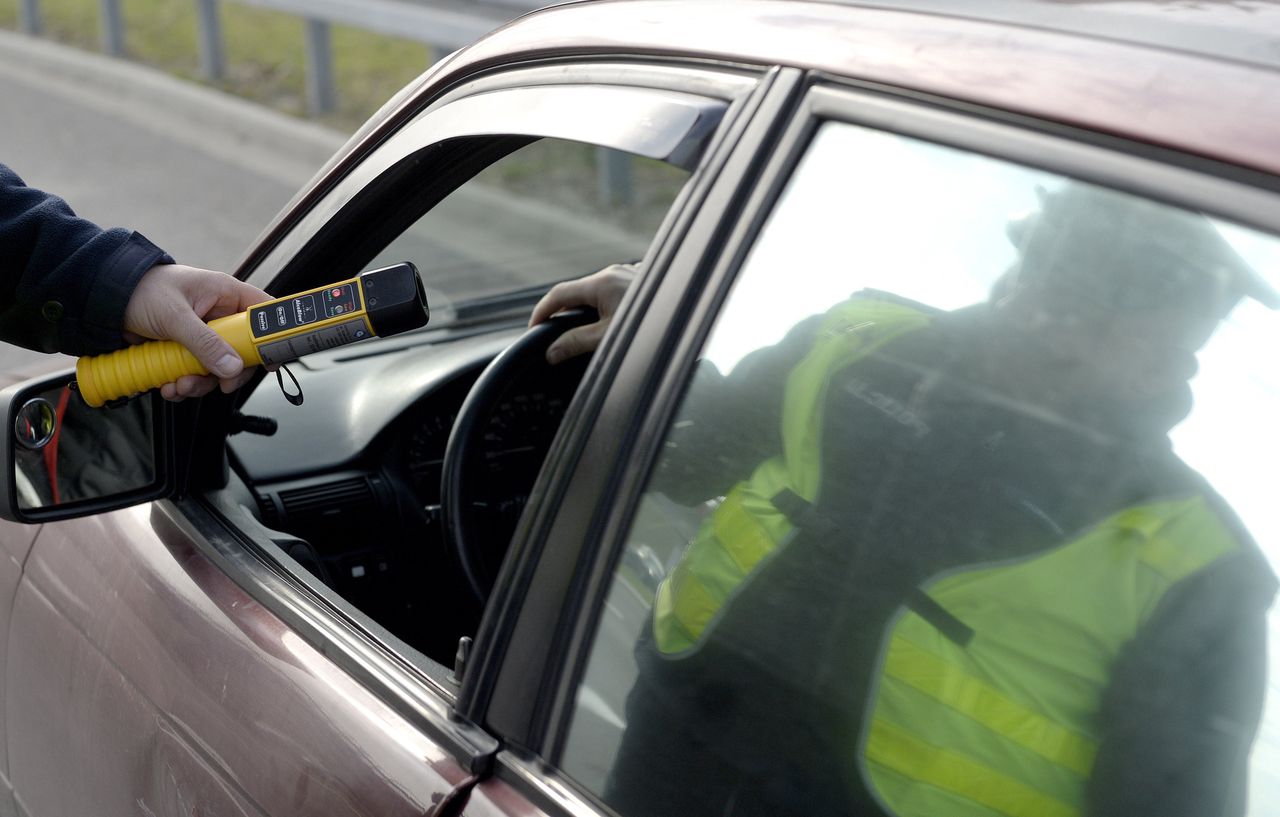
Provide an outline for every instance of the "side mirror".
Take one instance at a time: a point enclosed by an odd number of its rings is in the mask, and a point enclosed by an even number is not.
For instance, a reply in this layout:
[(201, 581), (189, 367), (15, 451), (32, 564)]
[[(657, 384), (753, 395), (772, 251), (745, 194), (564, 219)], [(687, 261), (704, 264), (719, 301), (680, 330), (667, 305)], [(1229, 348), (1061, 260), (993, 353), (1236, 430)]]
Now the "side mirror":
[(75, 370), (13, 385), (0, 392), (0, 417), (4, 417), (4, 461), (0, 471), (0, 517), (18, 522), (37, 523), (79, 517), (122, 508), (172, 494), (173, 474), (170, 439), (171, 406), (155, 392), (138, 395), (106, 408), (89, 408), (73, 385)]

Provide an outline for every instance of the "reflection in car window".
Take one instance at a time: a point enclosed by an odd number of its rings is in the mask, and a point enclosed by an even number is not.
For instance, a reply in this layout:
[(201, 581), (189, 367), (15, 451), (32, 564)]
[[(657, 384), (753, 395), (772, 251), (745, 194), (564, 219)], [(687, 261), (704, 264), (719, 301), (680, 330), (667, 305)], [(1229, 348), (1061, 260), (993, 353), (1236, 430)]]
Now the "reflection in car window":
[(388, 245), (367, 268), (372, 269), (406, 260), (413, 261), (423, 273), (433, 311), (433, 327), (447, 320), (445, 306), (513, 290), (545, 285), (589, 272), (619, 260), (640, 260), (689, 173), (672, 165), (610, 149), (545, 138), (517, 150), (477, 174)]
[(832, 123), (821, 128), (761, 234), (712, 333), (650, 480), (601, 618), (560, 766), (626, 817), (807, 813), (875, 815), (1264, 815), (1280, 811), (1280, 730), (1275, 673), (1268, 673), (1266, 615), (1277, 585), (1270, 564), (1280, 540), (1266, 465), (1280, 456), (1273, 350), (1278, 349), (1280, 240), (1155, 201), (914, 140)]

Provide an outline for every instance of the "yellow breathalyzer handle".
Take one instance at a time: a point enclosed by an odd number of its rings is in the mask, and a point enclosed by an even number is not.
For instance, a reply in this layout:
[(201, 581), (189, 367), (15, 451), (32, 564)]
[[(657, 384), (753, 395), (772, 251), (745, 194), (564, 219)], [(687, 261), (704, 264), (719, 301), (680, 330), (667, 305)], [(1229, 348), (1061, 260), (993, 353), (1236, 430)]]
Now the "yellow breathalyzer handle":
[[(393, 335), (425, 325), (430, 317), (422, 282), (414, 265), (407, 262), (375, 270), (319, 288), (258, 304), (242, 312), (216, 319), (207, 324), (234, 348), (246, 366), (286, 363), (308, 353), (329, 349), (371, 337)], [(112, 400), (151, 390), (185, 375), (206, 375), (210, 373), (185, 346), (173, 341), (150, 341), (103, 355), (79, 358), (75, 372), (79, 391), (87, 404), (96, 408)]]

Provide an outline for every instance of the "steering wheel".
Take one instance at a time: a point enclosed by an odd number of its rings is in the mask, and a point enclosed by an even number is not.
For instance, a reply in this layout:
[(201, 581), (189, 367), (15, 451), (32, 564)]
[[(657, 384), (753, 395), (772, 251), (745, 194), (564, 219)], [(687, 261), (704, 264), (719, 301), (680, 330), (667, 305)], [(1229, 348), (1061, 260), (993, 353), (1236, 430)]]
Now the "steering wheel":
[[(551, 366), (544, 356), (552, 342), (567, 330), (597, 321), (596, 311), (579, 309), (561, 313), (532, 328), (502, 352), (481, 373), (460, 408), (447, 442), (442, 471), (441, 510), (446, 542), (476, 597), (483, 603), (490, 592), (524, 504), (563, 415), (562, 409), (534, 434), (533, 445), (520, 446), (524, 467), (518, 464), (506, 473), (496, 473), (504, 456), (513, 452), (493, 451), (492, 439), (502, 431), (495, 427), (508, 396), (551, 384), (571, 393), (584, 372), (589, 355)], [(497, 485), (506, 493), (499, 501), (484, 501)]]

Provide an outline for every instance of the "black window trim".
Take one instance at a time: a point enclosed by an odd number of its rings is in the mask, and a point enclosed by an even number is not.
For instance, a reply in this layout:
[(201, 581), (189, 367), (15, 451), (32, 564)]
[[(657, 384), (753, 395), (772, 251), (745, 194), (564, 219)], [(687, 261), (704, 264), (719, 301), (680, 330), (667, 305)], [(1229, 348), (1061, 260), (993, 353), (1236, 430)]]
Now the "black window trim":
[[(541, 775), (548, 776), (563, 751), (580, 681), (593, 643), (597, 621), (644, 487), (700, 352), (744, 260), (816, 126), (808, 109), (809, 77), (798, 71), (788, 73), (790, 82), (776, 90), (771, 121), (756, 123), (761, 135), (734, 160), (741, 166), (753, 164), (757, 172), (742, 173), (742, 183), (730, 177), (718, 192), (729, 199), (723, 212), (705, 216), (690, 229), (702, 240), (687, 242), (673, 259), (645, 317), (628, 346), (630, 354), (619, 366), (618, 378), (623, 384), (647, 376), (650, 387), (633, 400), (626, 385), (605, 399), (627, 403), (628, 447), (619, 452), (614, 472), (593, 482), (611, 487), (592, 496), (588, 526), (581, 533), (580, 573), (575, 579), (576, 604), (566, 606), (578, 615), (562, 626), (564, 647), (547, 649), (568, 659), (558, 672), (545, 673), (559, 681), (550, 698), (542, 702), (536, 729), (528, 744), (532, 752), (522, 758), (506, 750), (499, 755), (498, 771), (525, 768), (512, 779), (529, 779), (530, 764), (551, 760), (552, 766), (543, 765)], [(585, 791), (568, 774), (556, 772), (546, 785), (548, 792), (574, 790), (591, 802), (599, 802), (595, 793)], [(590, 501), (567, 496), (565, 505), (572, 508)], [(669, 368), (654, 370), (652, 359), (670, 361)], [(667, 319), (657, 304), (671, 305)]]
[(576, 398), (565, 426), (576, 420), (577, 432), (558, 440), (539, 487), (552, 483), (553, 491), (541, 497), (534, 513), (526, 513), (513, 543), (518, 555), (504, 566), (504, 575), (518, 575), (520, 586), (534, 589), (527, 601), (487, 615), (480, 631), (491, 648), (480, 656), (479, 680), (464, 683), (462, 713), (486, 725), (511, 746), (525, 746), (542, 735), (551, 691), (560, 685), (558, 675), (546, 671), (561, 664), (560, 647), (568, 636), (564, 629), (575, 621), (575, 602), (580, 600), (578, 558), (593, 551), (581, 543), (594, 540), (597, 500), (618, 493), (613, 464), (620, 451), (626, 451), (637, 428), (632, 423), (635, 406), (648, 406), (661, 370), (652, 361), (668, 359), (681, 332), (666, 319), (645, 322), (645, 315), (678, 316), (673, 323), (696, 325), (705, 317), (692, 309), (707, 272), (701, 263), (686, 263), (684, 259), (706, 257), (727, 224), (732, 224), (760, 166), (772, 154), (780, 125), (798, 100), (804, 73), (795, 69), (774, 69), (734, 118), (726, 117), (729, 131), (708, 158), (682, 212), (646, 261), (647, 273), (628, 294), (612, 338), (588, 372), (589, 391)]
[[(676, 257), (653, 302), (679, 303), (677, 289), (697, 281), (698, 297), (674, 312), (675, 322), (656, 315), (629, 342), (634, 355), (622, 361), (617, 374), (622, 383), (632, 383), (652, 346), (641, 339), (647, 335), (664, 337), (669, 371), (638, 400), (631, 400), (629, 447), (617, 451), (620, 462), (609, 475), (596, 473), (595, 482), (609, 486), (607, 491), (586, 489), (565, 495), (566, 505), (590, 504), (594, 515), (589, 525), (558, 520), (548, 535), (555, 540), (578, 535), (580, 574), (574, 581), (576, 619), (562, 629), (562, 643), (543, 647), (566, 662), (559, 670), (546, 673), (559, 678), (536, 729), (526, 737), (526, 752), (500, 752), (498, 770), (513, 782), (542, 780), (542, 803), (562, 802), (569, 790), (596, 804), (599, 799), (556, 768), (565, 745), (579, 684), (592, 648), (597, 622), (640, 497), (692, 368), (751, 245), (818, 128), (826, 120), (836, 120), (952, 147), (1109, 186), (1194, 209), (1280, 236), (1280, 180), (1269, 175), (1099, 133), (870, 84), (834, 78), (815, 72), (807, 75), (808, 90), (785, 134), (775, 145), (737, 224), (733, 225), (717, 257), (692, 257), (693, 249)], [(705, 269), (704, 274), (671, 274), (682, 267)], [(616, 428), (601, 428), (600, 434), (618, 433)], [(663, 336), (664, 324), (679, 325)]]

